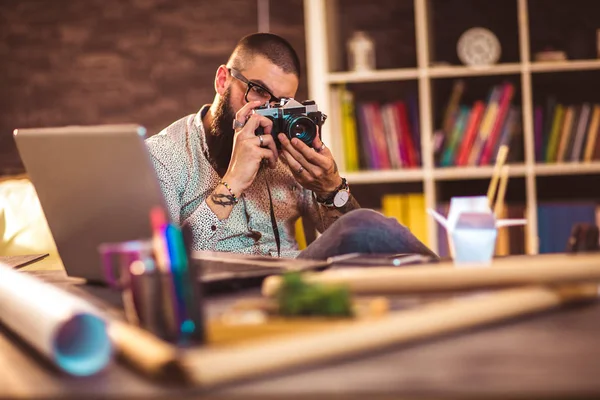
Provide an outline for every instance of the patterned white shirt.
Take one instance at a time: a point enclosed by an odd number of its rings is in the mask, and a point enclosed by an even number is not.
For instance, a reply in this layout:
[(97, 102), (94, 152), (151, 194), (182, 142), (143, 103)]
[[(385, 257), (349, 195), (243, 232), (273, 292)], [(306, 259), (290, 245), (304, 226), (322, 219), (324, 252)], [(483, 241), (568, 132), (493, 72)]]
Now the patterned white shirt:
[(279, 159), (275, 169), (263, 168), (232, 210), (228, 218), (220, 221), (205, 201), (218, 185), (221, 179), (207, 158), (208, 150), (201, 118), (209, 106), (204, 106), (199, 112), (180, 119), (146, 141), (165, 199), (172, 221), (178, 224), (189, 223), (192, 229), (194, 250), (203, 250), (277, 256), (277, 249), (270, 216), (270, 204), (264, 174), (268, 180), (271, 191), (273, 206), (281, 241), (281, 256), (293, 258), (299, 254), (298, 244), (295, 238), (295, 223), (300, 216), (310, 219), (320, 233), (324, 228), (319, 206), (314, 199), (311, 191), (305, 189), (297, 183), (286, 164)]

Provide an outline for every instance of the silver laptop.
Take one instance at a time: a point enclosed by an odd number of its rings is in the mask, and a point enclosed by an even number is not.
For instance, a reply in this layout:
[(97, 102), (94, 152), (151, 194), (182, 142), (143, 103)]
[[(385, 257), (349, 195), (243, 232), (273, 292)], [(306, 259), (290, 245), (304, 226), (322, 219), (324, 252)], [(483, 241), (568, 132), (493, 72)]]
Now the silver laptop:
[[(151, 238), (150, 211), (155, 206), (165, 207), (164, 199), (144, 141), (145, 128), (135, 125), (105, 125), (101, 126), (75, 126), (56, 128), (22, 129), (15, 130), (14, 135), (21, 158), (35, 188), (62, 261), (69, 276), (81, 277), (93, 282), (105, 282), (98, 250), (99, 244)], [(262, 277), (291, 270), (317, 269), (328, 264), (324, 261), (278, 259), (266, 256), (252, 256), (207, 252), (193, 252), (191, 261), (201, 264), (201, 281), (208, 283)]]
[(16, 143), (23, 163), (37, 193), (51, 232), (68, 275), (85, 278), (94, 282), (105, 282), (97, 247), (102, 243), (126, 241), (151, 237), (150, 211), (153, 206), (165, 207), (162, 193), (144, 141), (146, 131), (143, 127), (135, 125), (105, 125), (101, 126), (73, 126), (56, 128), (18, 129), (14, 131)]

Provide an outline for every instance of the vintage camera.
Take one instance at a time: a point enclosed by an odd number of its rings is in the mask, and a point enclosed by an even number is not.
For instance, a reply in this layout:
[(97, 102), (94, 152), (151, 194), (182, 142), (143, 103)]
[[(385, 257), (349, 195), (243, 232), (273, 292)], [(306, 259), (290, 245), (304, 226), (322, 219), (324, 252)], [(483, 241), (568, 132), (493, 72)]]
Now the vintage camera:
[[(255, 113), (265, 116), (273, 121), (272, 134), (278, 149), (281, 145), (277, 137), (278, 133), (284, 133), (290, 140), (295, 137), (303, 142), (311, 148), (319, 127), (319, 131), (327, 116), (318, 110), (317, 106), (314, 101), (308, 100), (301, 103), (291, 98), (283, 98), (279, 105), (272, 106), (268, 104), (255, 109)], [(256, 135), (261, 135), (265, 132), (261, 126), (255, 131)]]

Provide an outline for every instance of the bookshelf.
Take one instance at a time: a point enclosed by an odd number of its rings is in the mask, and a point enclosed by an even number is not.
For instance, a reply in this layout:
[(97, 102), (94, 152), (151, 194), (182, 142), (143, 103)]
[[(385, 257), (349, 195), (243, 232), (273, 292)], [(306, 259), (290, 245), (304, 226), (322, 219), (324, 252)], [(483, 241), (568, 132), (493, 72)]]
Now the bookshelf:
[[(435, 45), (430, 38), (435, 27), (431, 0), (412, 0), (414, 14), (414, 37), (416, 48), (416, 66), (404, 68), (384, 68), (366, 72), (339, 71), (340, 57), (339, 43), (346, 43), (340, 40), (339, 23), (339, 0), (304, 0), (305, 30), (307, 58), (309, 96), (324, 110), (334, 109), (332, 93), (341, 85), (386, 82), (415, 81), (417, 86), (420, 134), (421, 168), (353, 171), (345, 171), (341, 138), (341, 126), (335, 115), (324, 125), (322, 133), (324, 142), (328, 144), (340, 164), (340, 168), (351, 184), (378, 184), (408, 182), (421, 182), (426, 208), (436, 208), (439, 198), (437, 186), (440, 182), (483, 179), (491, 178), (493, 166), (461, 167), (437, 167), (435, 163), (433, 137), (435, 117), (433, 107), (436, 81), (447, 78), (471, 78), (491, 76), (515, 76), (520, 88), (514, 93), (519, 96), (523, 141), (523, 162), (510, 165), (510, 176), (524, 180), (526, 217), (528, 221), (525, 231), (526, 254), (537, 254), (539, 249), (538, 234), (536, 177), (600, 174), (600, 162), (570, 162), (551, 164), (537, 163), (535, 157), (533, 102), (533, 77), (537, 74), (600, 70), (600, 59), (589, 59), (552, 62), (536, 62), (531, 60), (529, 2), (538, 0), (515, 0), (517, 34), (514, 39), (514, 56), (507, 58), (508, 62), (477, 68), (460, 65), (436, 65), (432, 55)], [(438, 232), (440, 228), (432, 218), (427, 218), (428, 243), (434, 250), (438, 251)]]

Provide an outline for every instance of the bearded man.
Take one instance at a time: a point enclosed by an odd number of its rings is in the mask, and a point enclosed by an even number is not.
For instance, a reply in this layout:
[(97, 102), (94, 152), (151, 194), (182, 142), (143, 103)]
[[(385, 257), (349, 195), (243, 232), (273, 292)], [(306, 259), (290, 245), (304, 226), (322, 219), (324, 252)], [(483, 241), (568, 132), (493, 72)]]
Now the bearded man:
[[(370, 209), (362, 209), (352, 195), (347, 181), (341, 177), (331, 152), (316, 133), (312, 142), (306, 143), (295, 136), (273, 131), (273, 121), (255, 110), (268, 103), (276, 106), (295, 96), (301, 76), (300, 63), (296, 52), (286, 40), (274, 34), (259, 33), (246, 36), (240, 40), (226, 63), (217, 68), (214, 84), (216, 93), (212, 104), (204, 105), (199, 112), (180, 119), (146, 141), (164, 194), (171, 219), (179, 225), (187, 224), (191, 228), (194, 249), (281, 257), (321, 259), (352, 252), (371, 253), (416, 253), (435, 256), (426, 246), (413, 236), (407, 228), (396, 221)], [(310, 220), (322, 235), (300, 252), (295, 236), (295, 224), (300, 217)]]

